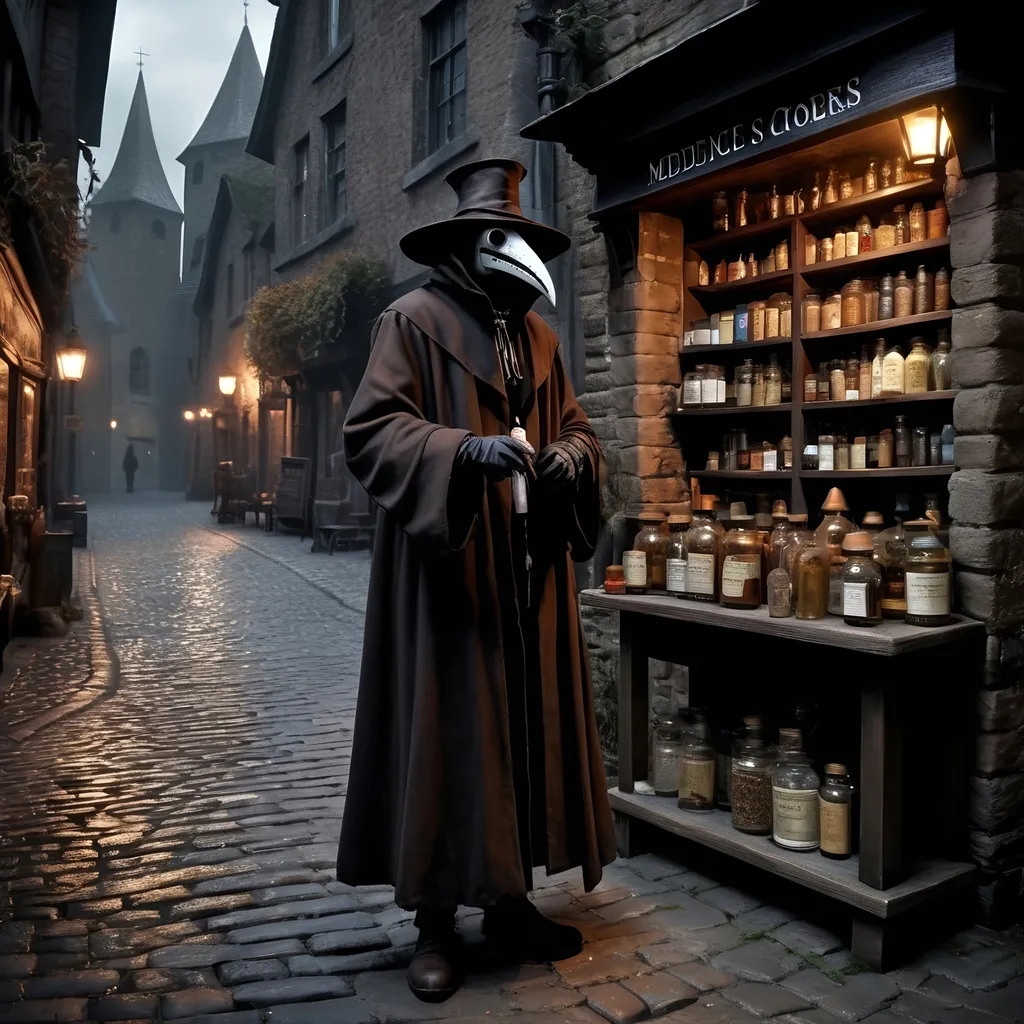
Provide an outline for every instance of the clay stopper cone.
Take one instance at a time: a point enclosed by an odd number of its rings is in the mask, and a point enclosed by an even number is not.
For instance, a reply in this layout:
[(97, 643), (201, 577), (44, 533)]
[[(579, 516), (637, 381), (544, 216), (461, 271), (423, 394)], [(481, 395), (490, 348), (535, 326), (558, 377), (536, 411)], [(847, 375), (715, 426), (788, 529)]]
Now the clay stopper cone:
[(848, 505), (842, 491), (837, 487), (832, 487), (820, 509), (825, 512), (839, 512), (848, 511)]

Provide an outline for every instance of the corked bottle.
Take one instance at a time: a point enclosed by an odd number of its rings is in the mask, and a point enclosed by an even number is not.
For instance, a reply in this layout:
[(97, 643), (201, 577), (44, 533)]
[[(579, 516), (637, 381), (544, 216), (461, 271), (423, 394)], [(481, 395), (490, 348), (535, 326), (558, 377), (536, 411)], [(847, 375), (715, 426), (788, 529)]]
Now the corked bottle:
[(779, 729), (779, 758), (773, 769), (773, 813), (772, 836), (777, 845), (796, 850), (813, 850), (819, 847), (819, 795), (820, 781), (811, 764), (810, 759), (802, 750), (802, 738), (800, 729)]
[(934, 310), (934, 278), (924, 265), (919, 265), (915, 278), (913, 292), (913, 311), (914, 315), (929, 313)]
[(872, 538), (867, 532), (856, 532), (847, 535), (843, 541), (843, 551), (848, 558), (842, 572), (842, 613), (845, 624), (856, 626), (872, 626), (882, 624), (881, 603), (882, 580), (880, 571), (874, 562), (874, 548)]
[(731, 799), (731, 820), (734, 828), (747, 834), (770, 835), (772, 824), (772, 772), (774, 753), (764, 742), (762, 719), (757, 716), (748, 716), (744, 718), (745, 734), (735, 745), (731, 763), (732, 780)]
[(947, 269), (943, 267), (936, 271), (934, 282), (934, 309), (938, 311), (950, 309), (950, 282), (949, 273)]
[(720, 602), (723, 607), (744, 608), (758, 608), (761, 603), (761, 566), (762, 548), (754, 522), (754, 517), (747, 515), (730, 517), (730, 528), (724, 537), (720, 589)]
[(949, 553), (939, 539), (931, 533), (912, 539), (905, 561), (906, 622), (911, 625), (931, 627), (946, 625), (950, 620), (952, 591)]
[[(642, 551), (646, 559), (646, 591), (664, 592), (666, 587), (666, 560), (669, 537), (669, 531), (663, 514), (658, 512), (642, 512), (639, 517), (640, 527), (633, 544), (633, 552)], [(627, 572), (627, 586), (631, 583)]]
[(911, 340), (911, 353), (906, 357), (904, 366), (905, 388), (905, 394), (926, 393), (929, 389), (929, 380), (931, 368), (931, 355), (923, 338), (916, 337)]
[(852, 803), (853, 791), (845, 765), (830, 762), (825, 768), (825, 778), (819, 790), (819, 815), (820, 851), (823, 856), (834, 859), (848, 859), (853, 850), (853, 826)]
[(701, 718), (697, 718), (685, 731), (678, 761), (678, 807), (693, 811), (704, 811), (713, 809), (715, 805), (715, 753), (709, 741), (707, 723)]
[(719, 568), (721, 553), (721, 541), (724, 531), (715, 518), (713, 497), (702, 495), (702, 509), (693, 511), (693, 521), (686, 535), (687, 551), (686, 598), (705, 601), (717, 601), (719, 594)]

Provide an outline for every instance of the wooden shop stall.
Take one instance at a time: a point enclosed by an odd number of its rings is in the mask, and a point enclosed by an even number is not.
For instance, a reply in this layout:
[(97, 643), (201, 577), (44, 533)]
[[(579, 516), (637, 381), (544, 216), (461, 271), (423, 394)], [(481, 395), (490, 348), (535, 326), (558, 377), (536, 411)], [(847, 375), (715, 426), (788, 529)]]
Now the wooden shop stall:
[[(527, 127), (527, 137), (559, 141), (596, 179), (593, 217), (612, 258), (612, 290), (636, 279), (641, 212), (655, 211), (682, 225), (679, 330), (669, 342), (679, 359), (678, 395), (669, 417), (687, 469), (677, 502), (643, 504), (644, 520), (675, 512), (670, 532), (692, 531), (706, 499), (721, 520), (767, 533), (783, 514), (807, 514), (813, 532), (825, 513), (847, 517), (850, 533), (920, 528), (923, 558), (948, 546), (947, 484), (954, 470), (954, 385), (950, 365), (952, 236), (943, 196), (958, 179), (1016, 158), (1000, 44), (978, 26), (952, 27), (932, 5), (894, 3), (865, 10), (819, 7), (803, 14), (764, 3), (742, 10)], [(630, 579), (636, 523), (612, 558), (627, 563), (607, 590), (584, 592), (582, 603), (620, 612), (619, 777), (611, 792), (623, 853), (633, 851), (639, 822), (749, 863), (846, 906), (854, 954), (876, 967), (892, 964), (925, 929), (971, 887), (965, 807), (974, 696), (983, 661), (984, 626), (955, 612), (937, 626), (916, 626), (899, 616), (870, 627), (847, 624), (841, 614), (808, 619), (770, 614), (766, 560), (752, 607), (722, 606), (722, 544), (710, 591), (682, 598), (666, 592), (665, 569)], [(648, 657), (689, 665), (689, 707), (702, 709), (720, 773), (742, 716), (754, 715), (772, 745), (799, 726), (802, 746), (819, 780), (840, 764), (855, 793), (850, 856), (830, 857), (774, 841), (778, 820), (765, 835), (736, 828), (721, 781), (707, 808), (691, 810), (652, 789)]]

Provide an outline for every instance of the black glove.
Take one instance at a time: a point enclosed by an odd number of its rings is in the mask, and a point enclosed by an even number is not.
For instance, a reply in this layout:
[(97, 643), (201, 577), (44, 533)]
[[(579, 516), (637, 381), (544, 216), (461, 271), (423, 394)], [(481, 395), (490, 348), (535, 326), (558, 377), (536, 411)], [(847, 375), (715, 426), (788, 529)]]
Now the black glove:
[(588, 456), (583, 447), (572, 438), (566, 438), (548, 445), (541, 451), (536, 468), (539, 481), (553, 489), (561, 489), (576, 485), (583, 473)]
[(458, 450), (457, 465), (471, 464), (479, 468), (485, 476), (494, 481), (506, 479), (516, 473), (524, 473), (531, 477), (535, 476), (532, 459), (527, 450), (521, 443), (510, 436), (500, 435), (486, 437), (468, 436)]

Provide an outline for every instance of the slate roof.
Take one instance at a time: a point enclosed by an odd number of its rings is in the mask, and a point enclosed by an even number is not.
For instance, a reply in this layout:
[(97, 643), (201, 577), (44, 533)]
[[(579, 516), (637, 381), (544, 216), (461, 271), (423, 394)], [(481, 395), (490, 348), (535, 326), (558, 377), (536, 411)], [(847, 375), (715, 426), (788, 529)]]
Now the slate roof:
[(259, 102), (263, 84), (263, 75), (249, 29), (246, 24), (242, 31), (219, 90), (199, 130), (178, 159), (181, 163), (185, 154), (192, 148), (222, 142), (248, 138)]
[(169, 186), (156, 146), (151, 120), (143, 75), (140, 71), (119, 149), (110, 172), (91, 202), (92, 206), (136, 200), (179, 215), (181, 211)]

